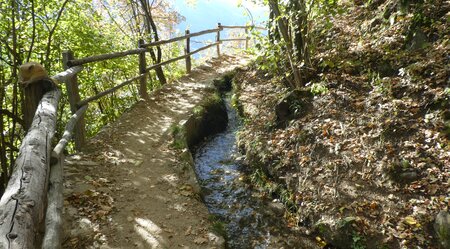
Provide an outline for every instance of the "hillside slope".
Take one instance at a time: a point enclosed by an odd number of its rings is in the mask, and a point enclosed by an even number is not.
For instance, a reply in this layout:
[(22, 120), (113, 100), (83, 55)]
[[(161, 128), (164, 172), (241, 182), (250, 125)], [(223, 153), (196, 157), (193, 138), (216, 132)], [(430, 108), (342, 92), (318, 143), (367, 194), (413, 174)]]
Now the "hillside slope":
[(313, 234), (323, 247), (352, 248), (439, 248), (439, 241), (433, 227), (438, 211), (447, 210), (450, 204), (450, 63), (449, 1), (427, 1), (414, 4), (407, 1), (389, 1), (380, 0), (365, 4), (354, 2), (336, 6), (336, 14), (327, 16), (329, 21), (313, 20), (317, 47), (313, 54), (313, 72), (306, 82), (308, 87), (293, 93), (284, 87), (282, 81), (257, 70), (241, 73), (235, 81), (239, 90), (239, 100), (246, 118), (246, 125), (239, 138), (241, 149), (246, 152), (248, 167), (253, 173), (252, 182), (262, 190), (272, 194), (275, 201), (279, 200), (284, 203), (287, 210), (286, 216), (292, 227), (306, 234)]

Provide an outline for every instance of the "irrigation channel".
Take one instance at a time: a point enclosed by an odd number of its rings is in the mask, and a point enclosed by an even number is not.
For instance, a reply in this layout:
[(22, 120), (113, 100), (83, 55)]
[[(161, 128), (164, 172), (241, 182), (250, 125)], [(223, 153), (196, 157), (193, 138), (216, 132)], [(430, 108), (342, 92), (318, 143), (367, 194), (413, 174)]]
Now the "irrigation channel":
[(268, 248), (297, 248), (296, 243), (297, 239), (291, 230), (287, 229), (283, 221), (283, 209), (279, 207), (278, 213), (273, 210), (273, 205), (270, 201), (261, 199), (259, 191), (254, 190), (243, 180), (246, 176), (242, 166), (236, 158), (242, 158), (237, 149), (235, 136), (242, 123), (235, 109), (231, 107), (229, 94), (225, 99), (228, 116), (228, 125), (225, 131), (210, 137), (196, 149), (194, 158), (196, 174), (200, 184), (204, 201), (210, 212), (217, 220), (215, 224), (216, 229), (224, 229), (227, 244), (227, 248), (257, 248), (261, 249)]

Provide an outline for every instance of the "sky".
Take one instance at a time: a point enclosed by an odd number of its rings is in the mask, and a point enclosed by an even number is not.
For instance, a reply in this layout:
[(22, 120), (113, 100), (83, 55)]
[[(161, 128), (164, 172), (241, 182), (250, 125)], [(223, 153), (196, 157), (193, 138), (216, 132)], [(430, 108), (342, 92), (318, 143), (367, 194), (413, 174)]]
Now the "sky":
[(187, 19), (177, 27), (183, 34), (185, 29), (188, 28), (193, 32), (216, 27), (219, 22), (223, 25), (245, 25), (251, 23), (251, 18), (249, 17), (245, 8), (237, 6), (241, 3), (244, 6), (251, 12), (255, 22), (255, 24), (260, 24), (268, 18), (268, 11), (266, 7), (259, 6), (254, 4), (250, 1), (242, 0), (174, 0), (174, 8)]
[[(263, 6), (259, 6), (251, 2), (251, 0), (171, 0), (174, 8), (179, 14), (185, 17), (185, 21), (176, 26), (176, 32), (172, 33), (173, 37), (184, 35), (186, 28), (192, 33), (204, 30), (216, 28), (218, 23), (228, 26), (232, 26), (237, 25), (242, 26), (252, 24), (248, 11), (250, 11), (255, 25), (260, 26), (265, 26), (263, 22), (268, 21), (268, 8)], [(215, 41), (216, 37), (215, 33), (208, 34), (191, 38), (191, 51), (195, 50)], [(193, 58), (198, 59), (202, 57), (208, 57), (208, 53), (213, 53), (213, 49), (209, 49), (193, 56)], [(221, 31), (221, 38), (229, 38), (229, 34), (230, 30)], [(242, 38), (244, 35), (244, 31), (234, 29), (230, 32), (242, 32)]]

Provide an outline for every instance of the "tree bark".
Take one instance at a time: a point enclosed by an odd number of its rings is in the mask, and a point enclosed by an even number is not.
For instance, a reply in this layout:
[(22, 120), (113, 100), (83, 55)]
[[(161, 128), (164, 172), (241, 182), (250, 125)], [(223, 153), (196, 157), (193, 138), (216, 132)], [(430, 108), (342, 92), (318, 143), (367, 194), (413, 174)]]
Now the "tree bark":
[(295, 84), (294, 88), (298, 88), (302, 86), (303, 86), (301, 78), (299, 69), (298, 68), (297, 62), (292, 56), (294, 51), (293, 50), (292, 40), (290, 36), (286, 19), (282, 17), (279, 9), (278, 2), (277, 0), (269, 0), (269, 4), (271, 9), (273, 12), (274, 17), (277, 21), (279, 30), (286, 44), (287, 54), (287, 55), (292, 72), (292, 73), (294, 77)]
[(46, 228), (42, 246), (43, 249), (49, 248), (53, 248), (57, 249), (61, 248), (62, 240), (62, 223), (63, 225), (62, 216), (63, 204), (64, 200), (63, 193), (63, 177), (64, 155), (62, 154), (57, 158), (57, 162), (51, 166), (48, 195), (48, 206), (46, 212)]
[(11, 249), (22, 248), (37, 248), (36, 242), (36, 238), (44, 219), (46, 197), (48, 184), (49, 164), (51, 156), (51, 140), (55, 133), (57, 114), (57, 108), (61, 93), (58, 89), (45, 94), (38, 107), (32, 126), (22, 142), (19, 155), (6, 190), (0, 201), (0, 248), (7, 248)]
[(294, 55), (298, 62), (303, 62), (308, 65), (310, 60), (309, 57), (309, 51), (307, 47), (306, 35), (308, 31), (308, 27), (306, 6), (304, 0), (290, 1), (289, 9), (292, 14), (290, 15), (292, 20), (291, 19), (291, 23), (296, 25), (292, 27), (293, 39), (293, 43)]
[[(0, 162), (1, 166), (0, 181), (0, 199), (3, 194), (5, 190), (8, 179), (8, 173), (9, 175), (8, 168), (8, 161), (6, 155), (6, 145), (5, 136), (4, 132), (0, 132)], [(4, 88), (5, 81), (4, 74), (2, 74), (1, 79), (0, 96), (0, 109), (4, 108), (3, 107), (3, 101), (5, 94), (5, 86)], [(3, 117), (0, 121), (0, 130), (4, 131), (4, 124)]]
[[(153, 39), (150, 39), (155, 42), (159, 41), (159, 38), (156, 25), (153, 19), (147, 0), (139, 0), (143, 9), (146, 19), (146, 25), (148, 34), (149, 34), (151, 38), (153, 33)], [(149, 52), (154, 63), (159, 64), (161, 61), (162, 54), (160, 46), (156, 46), (157, 52), (157, 56), (152, 48)], [(155, 71), (159, 80), (161, 84), (166, 84), (167, 82), (162, 67), (156, 67)]]

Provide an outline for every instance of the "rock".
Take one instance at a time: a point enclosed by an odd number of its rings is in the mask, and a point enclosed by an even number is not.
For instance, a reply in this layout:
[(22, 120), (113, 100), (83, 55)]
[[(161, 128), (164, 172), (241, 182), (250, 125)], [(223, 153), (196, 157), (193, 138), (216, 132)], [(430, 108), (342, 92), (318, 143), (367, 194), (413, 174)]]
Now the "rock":
[(356, 231), (353, 226), (355, 224), (360, 220), (358, 217), (349, 216), (339, 220), (337, 222), (333, 221), (322, 221), (315, 224), (314, 227), (315, 231), (319, 233), (323, 237), (327, 243), (330, 243), (333, 247), (340, 248), (353, 248), (353, 238)]
[(94, 232), (94, 225), (90, 220), (86, 218), (83, 218), (77, 221), (77, 227), (71, 230), (71, 237), (80, 237), (82, 238), (91, 236)]
[(400, 160), (396, 159), (392, 162), (391, 167), (388, 168), (388, 172), (392, 180), (398, 183), (406, 184), (410, 183), (419, 179), (419, 174), (412, 168), (411, 167), (410, 163), (406, 160)]
[(441, 210), (436, 217), (434, 225), (434, 229), (437, 235), (440, 244), (443, 249), (448, 248), (450, 248), (450, 214), (446, 211)]
[(423, 31), (418, 29), (419, 30), (414, 31), (414, 32), (408, 42), (408, 47), (412, 50), (416, 50), (421, 49), (427, 45), (428, 39), (426, 35)]
[(418, 175), (417, 172), (413, 171), (407, 171), (399, 174), (399, 178), (400, 182), (404, 182), (407, 183), (415, 181), (418, 179)]
[(275, 107), (275, 112), (278, 124), (284, 124), (294, 118), (298, 118), (308, 113), (312, 108), (312, 103), (313, 95), (309, 89), (304, 89), (298, 90), (299, 89), (289, 92), (279, 101)]
[(226, 242), (224, 238), (223, 237), (210, 232), (209, 234), (208, 232), (208, 238), (211, 243), (217, 248), (225, 248)]
[(275, 215), (279, 216), (283, 216), (285, 212), (285, 208), (283, 204), (278, 202), (271, 202), (270, 204), (269, 202), (269, 207), (272, 212), (276, 214)]

